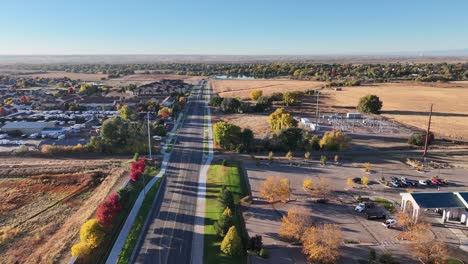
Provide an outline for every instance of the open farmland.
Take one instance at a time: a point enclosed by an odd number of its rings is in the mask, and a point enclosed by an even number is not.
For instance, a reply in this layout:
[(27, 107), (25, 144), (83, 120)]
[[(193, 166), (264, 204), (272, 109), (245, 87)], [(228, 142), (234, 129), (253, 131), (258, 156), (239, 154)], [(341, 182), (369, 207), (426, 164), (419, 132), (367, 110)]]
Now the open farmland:
[(180, 75), (168, 74), (134, 74), (132, 75), (125, 76), (118, 78), (113, 78), (102, 82), (106, 85), (117, 87), (132, 84), (142, 85), (147, 84), (153, 82), (160, 81), (164, 79), (179, 79), (184, 81), (188, 83), (193, 83), (197, 82), (205, 77), (195, 76)]
[(70, 257), (70, 246), (77, 240), (80, 226), (93, 215), (96, 207), (111, 191), (115, 191), (125, 180), (126, 168), (122, 166), (125, 160), (121, 159), (60, 159), (3, 157), (0, 166), (0, 199), (3, 203), (0, 207), (0, 223), (2, 235), (0, 241), (0, 263), (66, 263)]
[(66, 77), (74, 80), (91, 81), (99, 81), (103, 78), (107, 78), (107, 74), (96, 74), (88, 73), (90, 74), (84, 73), (76, 73), (61, 71), (52, 71), (45, 73), (28, 75), (34, 78), (38, 77), (41, 78), (62, 78)]
[(358, 103), (359, 98), (367, 94), (374, 94), (380, 97), (383, 102), (382, 115), (400, 122), (423, 129), (427, 127), (429, 107), (432, 102), (434, 104), (431, 129), (436, 135), (440, 135), (454, 139), (464, 140), (468, 140), (468, 82), (460, 82), (462, 81), (448, 84), (424, 85), (412, 82), (393, 83), (359, 86), (361, 87), (344, 87), (342, 91), (325, 90), (324, 93), (330, 96), (324, 101), (331, 109), (337, 112), (346, 112), (353, 111)]
[(283, 80), (265, 80), (211, 80), (211, 84), (213, 89), (215, 93), (217, 93), (222, 97), (239, 97), (242, 99), (248, 99), (251, 91), (256, 89), (262, 90), (264, 95), (270, 95), (274, 93), (283, 93), (289, 91), (304, 91), (321, 87), (324, 85), (324, 82), (312, 81)]

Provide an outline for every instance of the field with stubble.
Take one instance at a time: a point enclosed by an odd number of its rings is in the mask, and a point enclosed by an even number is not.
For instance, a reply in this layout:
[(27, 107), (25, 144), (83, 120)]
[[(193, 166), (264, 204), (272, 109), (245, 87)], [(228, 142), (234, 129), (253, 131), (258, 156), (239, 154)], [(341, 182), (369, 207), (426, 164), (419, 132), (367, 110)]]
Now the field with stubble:
[(78, 240), (80, 226), (94, 214), (97, 204), (104, 200), (110, 192), (115, 191), (119, 188), (126, 177), (127, 171), (125, 164), (127, 160), (117, 158), (107, 159), (63, 159), (2, 157), (0, 164), (0, 199), (2, 203), (0, 207), (0, 263), (68, 263), (71, 257), (70, 246)]
[(430, 104), (433, 103), (433, 111), (431, 129), (436, 135), (459, 140), (468, 140), (468, 82), (460, 81), (446, 84), (424, 84), (412, 82), (391, 83), (361, 86), (357, 87), (346, 87), (341, 91), (336, 91), (327, 89), (323, 92), (328, 95), (328, 99), (325, 101), (327, 106), (336, 111), (345, 112), (354, 111), (360, 97), (369, 94), (374, 94), (380, 97), (383, 102), (382, 115), (402, 123), (410, 125), (424, 130), (427, 126)]
[(214, 92), (219, 94), (222, 97), (239, 97), (242, 99), (248, 99), (252, 90), (262, 90), (264, 95), (270, 95), (274, 93), (283, 93), (289, 91), (305, 91), (311, 89), (315, 89), (323, 86), (325, 82), (311, 81), (285, 80), (211, 80), (211, 84)]

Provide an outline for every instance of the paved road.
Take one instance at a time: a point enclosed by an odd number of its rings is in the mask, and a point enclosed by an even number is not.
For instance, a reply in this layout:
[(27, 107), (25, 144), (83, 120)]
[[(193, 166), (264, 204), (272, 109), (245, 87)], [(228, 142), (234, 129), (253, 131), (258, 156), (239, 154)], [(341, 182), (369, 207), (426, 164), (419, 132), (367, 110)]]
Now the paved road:
[(202, 162), (203, 148), (203, 121), (204, 109), (203, 96), (198, 100), (196, 94), (198, 90), (194, 90), (195, 95), (193, 101), (188, 107), (185, 121), (182, 128), (178, 131), (178, 139), (173, 149), (166, 173), (166, 183), (163, 187), (164, 193), (160, 199), (163, 201), (156, 201), (157, 205), (151, 216), (151, 221), (143, 242), (136, 259), (136, 263), (190, 263), (197, 196), (196, 198), (200, 166)]

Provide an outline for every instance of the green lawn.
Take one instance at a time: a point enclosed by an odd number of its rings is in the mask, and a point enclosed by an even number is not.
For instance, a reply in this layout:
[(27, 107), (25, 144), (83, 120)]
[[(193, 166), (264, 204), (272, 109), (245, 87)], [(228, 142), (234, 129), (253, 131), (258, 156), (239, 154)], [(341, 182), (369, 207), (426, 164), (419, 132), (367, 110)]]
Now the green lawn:
[(391, 201), (381, 198), (374, 198), (375, 202), (376, 202), (385, 208), (391, 213), (393, 213), (395, 212), (395, 208), (393, 203)]
[[(220, 246), (222, 238), (218, 237), (215, 232), (213, 227), (213, 223), (216, 222), (223, 209), (217, 200), (218, 193), (223, 185), (227, 186), (234, 196), (235, 203), (237, 204), (240, 199), (248, 195), (245, 179), (244, 178), (238, 162), (228, 161), (227, 166), (222, 166), (220, 161), (213, 163), (210, 167), (208, 172), (207, 179), (206, 215), (205, 222), (204, 251), (204, 264), (213, 264), (224, 263), (231, 264), (246, 263), (246, 256), (240, 256), (232, 257), (222, 254), (220, 250)], [(236, 225), (240, 235), (244, 234), (244, 226), (240, 219), (239, 214), (236, 214)]]
[(130, 258), (133, 251), (136, 245), (139, 236), (143, 227), (145, 221), (148, 215), (153, 203), (155, 197), (159, 188), (162, 178), (160, 178), (151, 188), (146, 195), (142, 205), (132, 226), (129, 233), (121, 252), (119, 256), (118, 263), (130, 263)]
[(451, 257), (448, 257), (447, 260), (447, 264), (461, 264), (464, 263), (459, 260)]

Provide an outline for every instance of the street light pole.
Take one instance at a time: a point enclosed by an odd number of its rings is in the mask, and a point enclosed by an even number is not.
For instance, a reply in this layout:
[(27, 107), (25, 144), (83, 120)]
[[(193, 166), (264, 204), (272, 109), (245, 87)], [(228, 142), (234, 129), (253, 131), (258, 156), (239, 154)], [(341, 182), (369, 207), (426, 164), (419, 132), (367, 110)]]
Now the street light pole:
[(151, 143), (150, 126), (149, 115), (149, 111), (147, 111), (147, 122), (148, 138), (148, 144), (149, 156), (152, 161), (152, 156)]
[(317, 92), (317, 96), (316, 111), (316, 124), (318, 127), (319, 117), (319, 97), (320, 91), (316, 90)]

